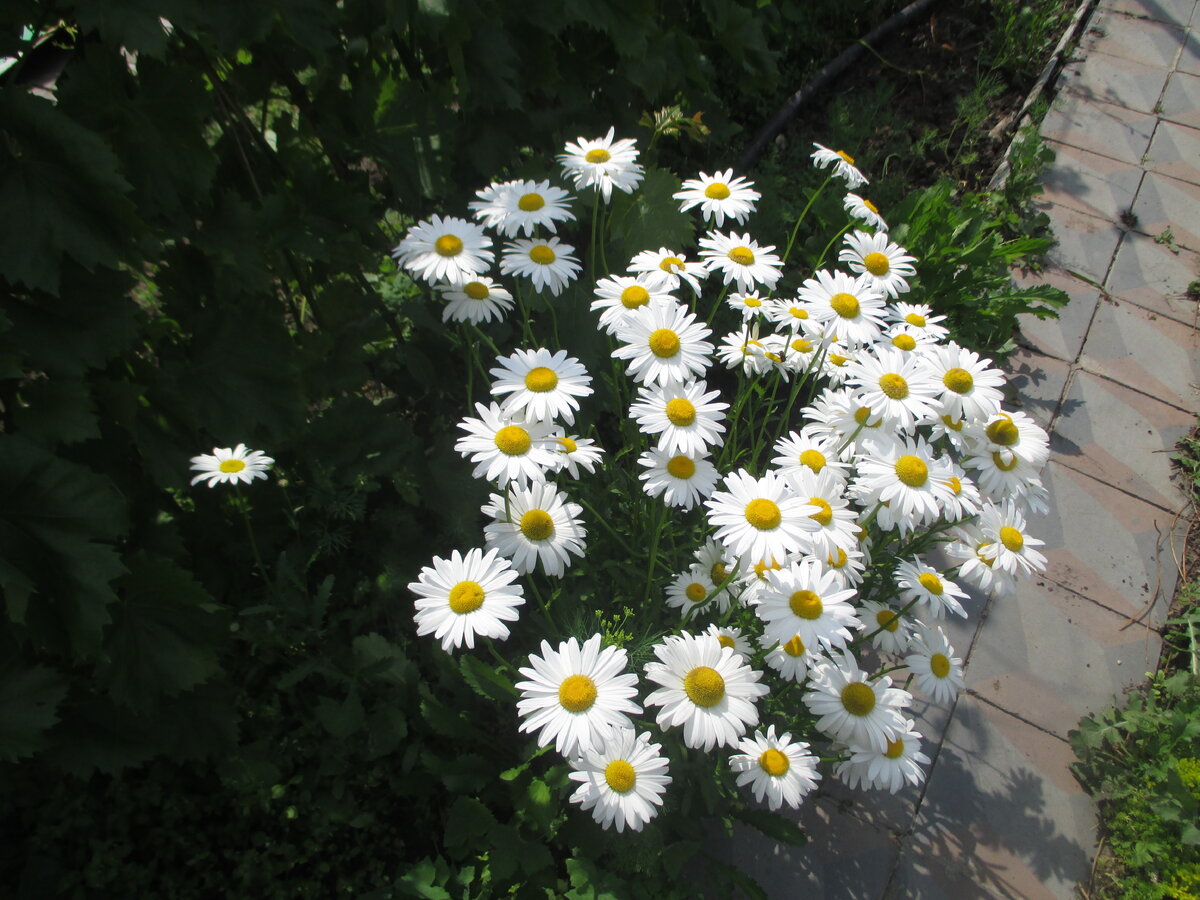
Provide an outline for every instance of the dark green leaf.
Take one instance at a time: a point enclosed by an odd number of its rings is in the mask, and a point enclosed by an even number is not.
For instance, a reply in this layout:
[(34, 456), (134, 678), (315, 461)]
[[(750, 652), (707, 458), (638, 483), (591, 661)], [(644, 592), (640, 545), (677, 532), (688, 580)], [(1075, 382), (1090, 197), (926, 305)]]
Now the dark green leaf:
[(16, 660), (9, 660), (0, 671), (0, 760), (11, 762), (31, 755), (44, 745), (43, 732), (58, 720), (56, 710), (68, 690), (68, 679), (60, 673), (44, 666), (24, 667)]

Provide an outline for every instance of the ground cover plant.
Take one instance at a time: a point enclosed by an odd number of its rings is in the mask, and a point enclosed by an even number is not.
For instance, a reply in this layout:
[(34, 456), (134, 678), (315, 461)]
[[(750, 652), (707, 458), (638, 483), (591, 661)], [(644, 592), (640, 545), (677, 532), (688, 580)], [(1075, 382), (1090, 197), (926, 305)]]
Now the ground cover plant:
[[(1195, 524), (1186, 541), (1179, 588), (1165, 632), (1162, 659), (1158, 670), (1121, 705), (1083, 719), (1069, 737), (1079, 759), (1074, 768), (1078, 778), (1101, 803), (1102, 843), (1088, 891), (1091, 897), (1118, 900), (1187, 900), (1200, 896), (1200, 731), (1200, 596), (1193, 572), (1198, 558)], [(1200, 491), (1200, 442), (1195, 432), (1180, 444), (1176, 462), (1191, 496), (1193, 514)]]
[[(735, 72), (766, 94), (776, 89), (775, 65), (811, 4), (770, 3), (750, 17), (740, 3), (686, 4), (623, 16), (596, 4), (276, 3), (254, 6), (173, 0), (148, 13), (142, 3), (12, 3), (0, 13), (0, 135), (0, 273), (5, 297), (0, 312), (0, 584), (4, 597), (0, 790), (7, 812), (0, 868), (19, 896), (602, 896), (689, 896), (693, 857), (734, 814), (792, 841), (797, 831), (737, 793), (731, 772), (704, 760), (696, 794), (674, 793), (651, 829), (615, 836), (570, 807), (571, 767), (548, 751), (533, 758), (512, 714), (516, 678), (490, 656), (447, 655), (413, 625), (411, 584), (438, 549), (473, 545), (489, 492), (455, 451), (460, 422), (488, 392), (493, 361), (470, 323), (443, 323), (440, 306), (387, 256), (414, 223), (465, 205), (494, 177), (529, 177), (563, 141), (616, 126), (664, 164), (682, 152), (677, 133), (711, 133), (715, 154), (739, 129), (713, 87)], [(911, 202), (928, 223), (906, 243), (931, 265), (925, 280), (959, 301), (973, 296), (982, 320), (1006, 316), (997, 265), (1045, 244), (1016, 244), (1008, 201), (980, 199), (987, 219), (947, 195)], [(651, 210), (683, 229), (673, 177), (660, 165), (633, 198), (612, 201), (625, 249), (653, 234)], [(623, 607), (563, 624), (630, 644)], [(596, 333), (588, 296), (557, 322), (564, 342)], [(807, 188), (769, 194), (789, 228), (822, 177)], [(583, 63), (604, 74), (606, 89), (591, 97), (584, 80), (540, 77)], [(799, 232), (793, 253), (815, 265), (833, 233)], [(486, 332), (495, 343), (515, 346), (524, 320), (512, 315)], [(809, 223), (846, 214), (828, 189), (813, 205)], [(265, 480), (207, 485), (205, 474), (245, 475), (264, 467)], [(532, 291), (525, 296), (540, 327), (555, 307)], [(935, 230), (962, 208), (961, 244)], [(632, 481), (624, 495), (632, 510), (652, 508)], [(620, 416), (595, 423), (609, 437), (630, 426)], [(710, 862), (708, 882), (743, 877)], [(896, 4), (864, 4), (862, 18), (883, 15)], [(857, 18), (821, 8), (858, 34)], [(635, 130), (647, 110), (659, 129)], [(984, 351), (1003, 322), (974, 342)]]

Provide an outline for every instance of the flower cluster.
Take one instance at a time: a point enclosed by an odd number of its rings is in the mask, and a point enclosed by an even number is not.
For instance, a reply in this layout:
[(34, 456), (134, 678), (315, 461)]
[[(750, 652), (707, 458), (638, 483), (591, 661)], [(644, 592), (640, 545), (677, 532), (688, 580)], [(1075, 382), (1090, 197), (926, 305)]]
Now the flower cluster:
[[(553, 610), (571, 609), (572, 595), (559, 589), (568, 568), (632, 567), (656, 584), (661, 534), (703, 534), (662, 589), (662, 602), (643, 612), (651, 659), (636, 674), (620, 636), (556, 633), (519, 670), (518, 728), (566, 757), (578, 786), (571, 797), (606, 827), (641, 829), (655, 814), (671, 781), (661, 739), (704, 754), (730, 749), (729, 771), (772, 809), (798, 805), (823, 776), (810, 744), (821, 738), (838, 758), (829, 773), (851, 785), (896, 791), (923, 778), (921, 739), (908, 712), (913, 697), (886, 673), (906, 668), (918, 693), (947, 704), (963, 685), (961, 662), (936, 619), (966, 615), (968, 589), (1006, 595), (1019, 577), (1046, 565), (1026, 521), (1048, 503), (1038, 472), (1048, 457), (1047, 435), (1026, 415), (1003, 405), (1004, 376), (989, 360), (953, 342), (942, 317), (926, 303), (907, 302), (919, 262), (891, 239), (878, 209), (857, 194), (844, 195), (850, 223), (835, 259), (846, 268), (816, 267), (785, 290), (784, 253), (742, 232), (761, 196), (752, 183), (728, 170), (684, 182), (675, 199), (720, 229), (731, 219), (738, 231), (710, 230), (691, 247), (647, 248), (596, 280), (590, 305), (601, 339), (610, 342), (614, 376), (608, 394), (626, 400), (605, 435), (625, 434), (632, 443), (609, 455), (575, 423), (594, 399), (591, 373), (566, 350), (532, 346), (503, 355), (493, 346), (491, 401), (461, 421), (457, 449), (496, 490), (482, 509), (486, 547), (435, 559), (414, 584), (418, 634), (432, 633), (447, 651), (506, 636), (525, 598), (518, 577), (552, 588), (540, 621), (555, 629)], [(437, 216), (412, 228), (394, 253), (411, 276), (431, 282), (447, 301), (444, 316), (474, 328), (511, 311), (513, 294), (490, 278), (492, 232), (502, 241), (499, 274), (520, 277), (554, 304), (583, 271), (572, 247), (557, 235), (574, 220), (567, 191), (545, 180), (494, 183), (470, 206), (480, 224)], [(622, 484), (638, 484), (654, 510), (648, 559), (623, 542), (624, 560), (591, 560), (579, 491), (603, 499), (606, 481), (624, 472)], [(569, 143), (559, 158), (565, 179), (607, 205), (616, 191), (634, 192), (645, 175), (634, 143), (607, 137)], [(852, 189), (868, 183), (847, 154), (818, 146), (813, 161)], [(528, 336), (531, 321), (521, 301), (523, 282), (514, 285)], [(700, 313), (706, 293), (717, 296), (707, 320)], [(763, 712), (792, 718), (760, 727)]]

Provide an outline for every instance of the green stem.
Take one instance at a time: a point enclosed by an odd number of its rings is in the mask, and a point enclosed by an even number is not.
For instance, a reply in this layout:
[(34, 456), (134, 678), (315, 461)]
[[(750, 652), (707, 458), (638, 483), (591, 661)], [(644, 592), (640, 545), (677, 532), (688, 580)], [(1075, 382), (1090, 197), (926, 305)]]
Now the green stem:
[(782, 262), (786, 263), (794, 244), (801, 224), (815, 201), (832, 179), (832, 172), (811, 196), (797, 220), (793, 228), (786, 248), (782, 258)]
[(656, 566), (658, 562), (658, 544), (666, 508), (665, 504), (658, 501), (652, 500), (657, 508), (657, 514), (653, 516), (654, 522), (651, 534), (648, 564), (646, 568), (646, 580), (643, 595), (643, 605), (648, 604)]
[(250, 520), (248, 508), (248, 502), (241, 490), (240, 484), (235, 483), (234, 487), (238, 508), (243, 520), (248, 540), (257, 569), (265, 584), (270, 586), (270, 579), (261, 556)]

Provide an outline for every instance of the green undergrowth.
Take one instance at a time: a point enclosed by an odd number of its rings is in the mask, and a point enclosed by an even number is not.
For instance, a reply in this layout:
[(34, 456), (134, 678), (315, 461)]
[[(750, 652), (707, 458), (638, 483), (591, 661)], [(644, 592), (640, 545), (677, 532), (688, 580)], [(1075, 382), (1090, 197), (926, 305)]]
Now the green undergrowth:
[[(1123, 708), (1113, 708), (1085, 718), (1069, 737), (1079, 759), (1074, 768), (1078, 778), (1100, 803), (1102, 844), (1087, 895), (1095, 900), (1195, 900), (1200, 897), (1200, 585), (1184, 578), (1166, 627), (1161, 665), (1145, 684), (1131, 692)], [(1180, 445), (1175, 461), (1191, 492), (1194, 513), (1200, 494), (1200, 439), (1195, 432)], [(1195, 536), (1189, 540), (1183, 566), (1185, 577), (1197, 562)]]

